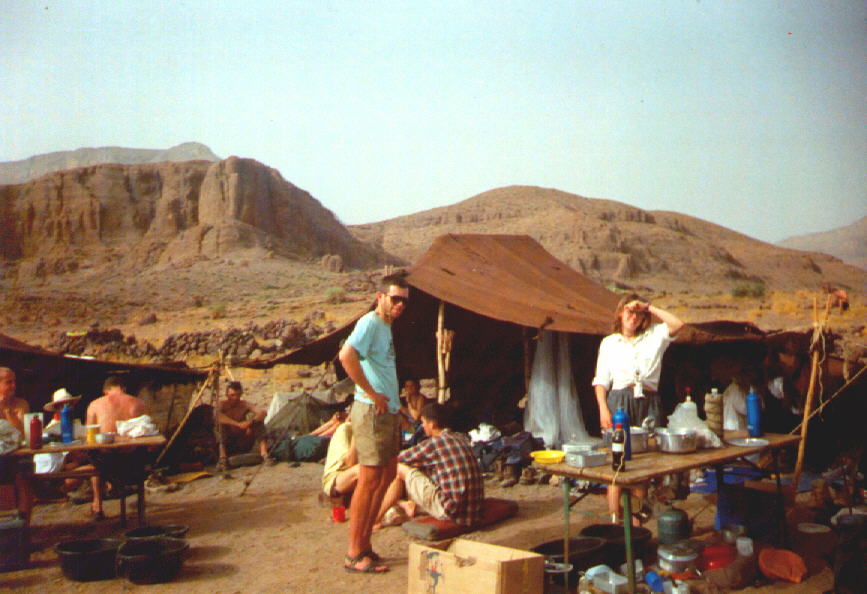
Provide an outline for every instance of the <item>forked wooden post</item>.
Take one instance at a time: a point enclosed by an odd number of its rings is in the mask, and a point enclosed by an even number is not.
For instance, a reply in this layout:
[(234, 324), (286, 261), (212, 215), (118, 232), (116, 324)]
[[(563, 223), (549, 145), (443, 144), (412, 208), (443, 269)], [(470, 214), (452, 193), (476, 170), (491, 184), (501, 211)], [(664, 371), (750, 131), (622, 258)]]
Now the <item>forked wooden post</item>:
[(436, 356), (438, 372), (437, 395), (437, 401), (441, 404), (445, 402), (446, 384), (446, 376), (444, 352), (445, 339), (444, 332), (444, 301), (440, 300), (438, 307), (438, 312), (436, 338)]
[(826, 322), (828, 317), (831, 300), (827, 300), (823, 317), (819, 319), (817, 300), (814, 296), (813, 313), (813, 335), (811, 341), (811, 370), (808, 390), (804, 407), (801, 428), (801, 438), (798, 445), (798, 452), (792, 480), (791, 487), (796, 494), (797, 492), (799, 478), (803, 467), (809, 422), (811, 415), (819, 370), (820, 356), (820, 350)]

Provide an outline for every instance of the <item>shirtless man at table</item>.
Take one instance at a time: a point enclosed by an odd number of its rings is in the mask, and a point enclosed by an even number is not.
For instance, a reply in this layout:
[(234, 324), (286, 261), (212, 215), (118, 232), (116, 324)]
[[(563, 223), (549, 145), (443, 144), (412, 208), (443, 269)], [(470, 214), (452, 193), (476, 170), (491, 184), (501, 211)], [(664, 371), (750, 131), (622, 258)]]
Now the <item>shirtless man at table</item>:
[[(0, 418), (7, 421), (24, 435), (24, 415), (30, 411), (28, 402), (15, 396), (16, 390), (16, 376), (13, 370), (7, 367), (0, 367)], [(18, 507), (28, 523), (30, 518), (33, 502), (33, 494), (30, 482), (22, 473), (16, 472), (14, 485), (0, 485), (0, 491), (9, 491), (11, 486), (17, 493)], [(2, 493), (1, 499), (7, 499), (7, 493)]]
[[(122, 380), (116, 376), (109, 376), (105, 381), (103, 387), (103, 396), (92, 401), (88, 406), (86, 414), (86, 424), (98, 424), (102, 433), (117, 432), (117, 421), (127, 420), (141, 416), (147, 412), (143, 401), (127, 393)], [(93, 492), (93, 499), (91, 509), (93, 516), (98, 519), (104, 518), (102, 506), (102, 480), (100, 476), (91, 477)]]

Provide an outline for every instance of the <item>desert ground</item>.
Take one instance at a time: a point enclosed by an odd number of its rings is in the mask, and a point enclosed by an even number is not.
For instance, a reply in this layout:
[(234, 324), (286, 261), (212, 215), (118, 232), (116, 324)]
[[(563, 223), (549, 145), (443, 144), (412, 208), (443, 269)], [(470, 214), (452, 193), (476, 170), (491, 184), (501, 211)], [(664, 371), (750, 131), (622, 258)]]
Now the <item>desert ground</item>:
[[(347, 538), (347, 524), (332, 523), (329, 509), (319, 504), (318, 495), (322, 465), (306, 462), (295, 468), (282, 462), (274, 467), (249, 467), (231, 470), (231, 478), (209, 477), (186, 484), (174, 493), (148, 493), (147, 522), (151, 524), (183, 524), (189, 526), (190, 551), (179, 576), (172, 582), (150, 586), (153, 591), (216, 592), (406, 592), (408, 565), (408, 544), (414, 540), (395, 526), (374, 533), (374, 545), (392, 569), (385, 575), (346, 574), (341, 566)], [(30, 569), (0, 574), (0, 588), (24, 592), (106, 592), (131, 591), (140, 588), (122, 578), (81, 584), (64, 578), (52, 546), (65, 538), (88, 538), (121, 535), (117, 501), (106, 502), (107, 520), (100, 522), (90, 521), (87, 504), (57, 503), (37, 506), (33, 520), (34, 552)], [(520, 485), (506, 489), (488, 480), (485, 494), (519, 501), (518, 516), (464, 536), (469, 539), (523, 549), (563, 536), (562, 489), (548, 484)], [(810, 579), (803, 584), (765, 583), (742, 591), (821, 592), (830, 589), (833, 577), (826, 563), (815, 563), (810, 566)], [(590, 495), (572, 509), (570, 531), (575, 536), (585, 525), (605, 522), (605, 503), (603, 495)], [(712, 538), (713, 509), (705, 495), (691, 494), (683, 506), (694, 520), (694, 536)], [(132, 513), (128, 529), (137, 526)], [(134, 497), (128, 498), (128, 510), (133, 507)], [(656, 533), (655, 520), (647, 525)], [(241, 497), (247, 480), (250, 486)], [(701, 582), (693, 581), (697, 592)]]

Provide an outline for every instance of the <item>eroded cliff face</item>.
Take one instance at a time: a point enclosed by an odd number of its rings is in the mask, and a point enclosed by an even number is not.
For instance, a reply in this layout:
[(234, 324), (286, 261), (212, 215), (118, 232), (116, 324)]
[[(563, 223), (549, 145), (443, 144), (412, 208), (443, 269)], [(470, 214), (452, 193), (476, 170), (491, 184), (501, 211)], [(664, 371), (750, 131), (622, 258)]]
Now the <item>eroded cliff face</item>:
[(278, 171), (252, 160), (233, 157), (214, 163), (205, 161), (128, 165), (99, 165), (52, 173), (24, 184), (0, 186), (0, 255), (10, 274), (27, 277), (48, 275), (108, 264), (134, 268), (180, 264), (200, 258), (221, 258), (243, 253), (247, 258), (280, 256), (299, 259), (316, 259), (326, 255), (339, 255), (345, 265), (361, 269), (395, 261), (384, 253), (359, 243), (314, 197), (284, 180)]

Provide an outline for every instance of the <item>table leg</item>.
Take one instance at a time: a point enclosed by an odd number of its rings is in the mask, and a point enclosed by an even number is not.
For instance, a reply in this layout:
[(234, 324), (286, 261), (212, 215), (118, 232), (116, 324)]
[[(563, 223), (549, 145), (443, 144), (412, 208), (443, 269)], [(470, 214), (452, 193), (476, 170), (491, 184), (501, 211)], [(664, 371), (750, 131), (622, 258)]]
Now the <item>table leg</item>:
[[(779, 536), (778, 543), (785, 548), (788, 544), (788, 539), (785, 515), (785, 501), (782, 487), (780, 470), (778, 460), (778, 452), (776, 448), (771, 448), (773, 464), (773, 469), (776, 479), (776, 511), (779, 530)], [(793, 485), (794, 492), (797, 493), (797, 485)], [(797, 479), (796, 475), (794, 478)]]
[[(561, 477), (561, 482), (564, 507), (564, 555), (563, 560), (564, 564), (569, 564), (570, 560), (569, 552), (570, 536), (569, 514), (570, 512), (570, 481), (565, 477)], [(569, 592), (569, 577), (570, 571), (564, 572), (565, 587), (565, 591)]]
[(125, 528), (127, 527), (126, 514), (126, 502), (125, 491), (126, 487), (124, 486), (115, 485), (115, 489), (120, 489), (120, 523), (121, 527)]
[(632, 527), (631, 490), (623, 488), (621, 494), (621, 498), (623, 511), (624, 536), (626, 557), (627, 573), (629, 592), (633, 593), (636, 591), (635, 570), (632, 545)]
[(140, 480), (137, 486), (138, 490), (137, 504), (137, 508), (138, 522), (139, 526), (145, 526), (145, 489), (144, 480)]

